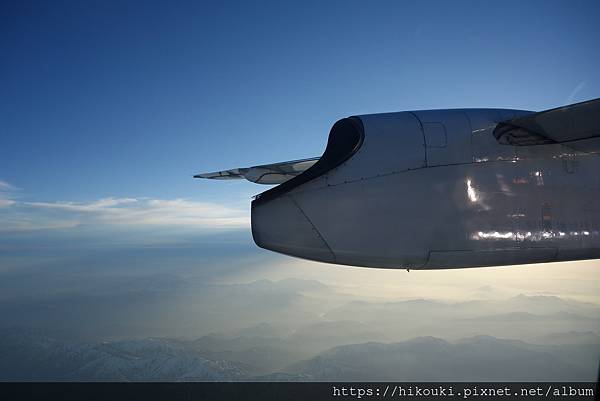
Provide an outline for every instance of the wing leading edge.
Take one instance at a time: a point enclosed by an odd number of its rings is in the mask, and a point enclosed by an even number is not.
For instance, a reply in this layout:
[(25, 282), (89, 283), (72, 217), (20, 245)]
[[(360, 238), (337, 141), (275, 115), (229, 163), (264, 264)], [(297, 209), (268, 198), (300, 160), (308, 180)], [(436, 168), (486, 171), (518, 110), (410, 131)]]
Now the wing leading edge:
[(244, 179), (255, 183), (264, 184), (280, 184), (300, 174), (305, 171), (318, 161), (319, 157), (309, 158), (255, 166), (243, 168), (239, 168), (209, 173), (201, 173), (194, 176), (194, 178), (214, 179), (219, 180)]

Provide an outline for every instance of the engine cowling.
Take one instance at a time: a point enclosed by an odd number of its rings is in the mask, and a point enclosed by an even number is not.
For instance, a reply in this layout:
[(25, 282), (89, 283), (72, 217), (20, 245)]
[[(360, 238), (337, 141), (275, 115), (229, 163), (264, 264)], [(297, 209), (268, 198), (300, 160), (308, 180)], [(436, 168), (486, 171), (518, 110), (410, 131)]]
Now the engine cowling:
[[(374, 214), (368, 211), (378, 203), (368, 189), (373, 185), (387, 185), (380, 178), (425, 167), (427, 163), (425, 137), (420, 120), (411, 112), (400, 112), (349, 117), (336, 122), (331, 129), (325, 152), (316, 164), (300, 175), (259, 195), (252, 203), (252, 231), (255, 242), (261, 247), (293, 256), (325, 262), (374, 266), (397, 266), (399, 257), (404, 261), (417, 263), (422, 260), (423, 252), (408, 255), (397, 247), (399, 237), (395, 234), (389, 219), (383, 226), (373, 219), (385, 218), (385, 208)], [(378, 224), (382, 229), (373, 230)], [(397, 215), (396, 211), (389, 216)]]

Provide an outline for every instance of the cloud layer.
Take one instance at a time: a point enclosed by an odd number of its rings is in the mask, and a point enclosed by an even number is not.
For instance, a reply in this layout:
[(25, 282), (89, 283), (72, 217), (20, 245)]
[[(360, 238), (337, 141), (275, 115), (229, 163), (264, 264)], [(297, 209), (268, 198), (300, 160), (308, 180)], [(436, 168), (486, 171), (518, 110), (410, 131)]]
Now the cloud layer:
[(15, 200), (12, 200), (12, 194), (18, 189), (6, 181), (0, 180), (0, 208), (11, 206), (15, 204)]
[(121, 198), (109, 197), (87, 202), (57, 201), (50, 202), (30, 201), (21, 201), (16, 198), (17, 188), (5, 181), (0, 182), (0, 231), (16, 231), (46, 229), (71, 228), (83, 225), (96, 225), (135, 226), (146, 225), (169, 226), (188, 226), (205, 229), (226, 229), (245, 228), (249, 226), (248, 210), (207, 202), (201, 202), (188, 199), (160, 199), (143, 197), (133, 198)]

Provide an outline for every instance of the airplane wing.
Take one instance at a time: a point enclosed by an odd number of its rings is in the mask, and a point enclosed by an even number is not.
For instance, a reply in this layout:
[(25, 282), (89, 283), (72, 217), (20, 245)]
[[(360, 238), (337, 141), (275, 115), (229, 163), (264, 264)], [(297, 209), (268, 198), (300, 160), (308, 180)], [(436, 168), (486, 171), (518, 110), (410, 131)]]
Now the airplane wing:
[(531, 114), (501, 122), (494, 130), (494, 135), (500, 143), (509, 145), (524, 146), (560, 143), (579, 151), (588, 152), (600, 152), (600, 98)]
[(239, 168), (209, 173), (203, 173), (195, 175), (194, 178), (215, 179), (220, 180), (241, 179), (245, 179), (252, 182), (262, 184), (280, 184), (300, 174), (305, 171), (318, 161), (319, 157), (310, 158), (256, 166), (243, 168)]

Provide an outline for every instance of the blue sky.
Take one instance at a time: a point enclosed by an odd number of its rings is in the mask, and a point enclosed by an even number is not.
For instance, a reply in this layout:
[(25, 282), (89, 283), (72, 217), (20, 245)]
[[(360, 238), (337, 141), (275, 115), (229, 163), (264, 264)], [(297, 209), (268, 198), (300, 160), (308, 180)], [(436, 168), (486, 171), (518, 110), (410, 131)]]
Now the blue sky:
[[(358, 296), (471, 299), (480, 295), (502, 297), (523, 293), (556, 295), (598, 302), (598, 261), (519, 267), (414, 272), (354, 268), (302, 261), (259, 249), (252, 242), (249, 227), (250, 196), (267, 188), (246, 182), (221, 182), (192, 179), (194, 173), (321, 155), (331, 126), (338, 118), (357, 114), (420, 109), (464, 107), (499, 107), (539, 110), (600, 97), (599, 6), (598, 1), (438, 2), (226, 2), (86, 1), (2, 1), (0, 7), (0, 302), (4, 306), (2, 326), (25, 322), (52, 326), (55, 319), (69, 320), (72, 327), (86, 328), (73, 308), (94, 321), (96, 310), (107, 316), (106, 326), (126, 324), (130, 316), (153, 316), (169, 329), (171, 314), (161, 315), (151, 306), (130, 304), (131, 294), (147, 291), (154, 300), (156, 287), (165, 282), (239, 282), (296, 277), (318, 280)], [(124, 310), (125, 321), (111, 321), (114, 309)], [(204, 300), (209, 308), (218, 304), (218, 298)], [(207, 331), (214, 328), (209, 320), (200, 322)], [(177, 296), (176, 286), (161, 295)]]
[(339, 118), (354, 114), (411, 109), (458, 107), (508, 107), (538, 110), (600, 96), (600, 54), (598, 49), (600, 6), (597, 2), (372, 2), (258, 2), (223, 3), (134, 1), (36, 2), (3, 2), (0, 47), (3, 61), (0, 65), (2, 135), (0, 139), (0, 180), (18, 189), (9, 196), (25, 201), (93, 202), (105, 198), (132, 198), (185, 199), (241, 205), (249, 196), (264, 189), (247, 183), (200, 182), (190, 178), (193, 173), (319, 155), (324, 148), (329, 127)]

